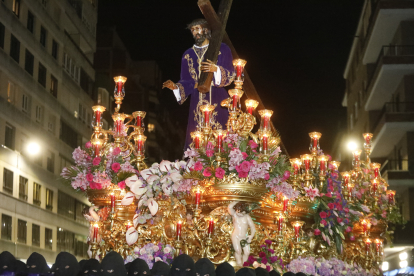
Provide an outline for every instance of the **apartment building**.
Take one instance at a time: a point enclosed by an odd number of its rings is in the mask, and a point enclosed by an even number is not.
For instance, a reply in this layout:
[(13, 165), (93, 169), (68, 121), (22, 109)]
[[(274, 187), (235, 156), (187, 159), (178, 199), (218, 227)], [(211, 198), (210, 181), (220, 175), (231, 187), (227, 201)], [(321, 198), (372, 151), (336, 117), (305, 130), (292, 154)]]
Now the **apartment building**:
[(61, 183), (59, 176), (62, 168), (71, 164), (73, 149), (89, 140), (91, 133), (91, 127), (93, 99), (96, 95), (94, 86), (95, 76), (93, 61), (96, 45), (97, 1), (93, 0), (0, 0), (0, 182), (0, 214), (1, 218), (0, 241), (0, 251), (8, 250), (18, 258), (25, 259), (33, 252), (38, 252), (45, 256), (49, 263), (53, 263), (58, 252), (63, 251), (71, 252), (79, 258), (85, 258), (87, 254), (86, 238), (88, 234), (88, 225), (81, 212), (89, 203), (83, 195), (74, 192), (72, 188)]
[(348, 133), (353, 139), (362, 141), (361, 133), (370, 132), (374, 134), (371, 159), (382, 163), (381, 174), (389, 183), (389, 188), (397, 191), (403, 216), (409, 221), (404, 231), (396, 230), (394, 247), (386, 249), (386, 261), (389, 261), (389, 269), (399, 268), (399, 254), (404, 251), (410, 251), (414, 244), (414, 240), (411, 233), (414, 229), (414, 202), (412, 198), (414, 194), (414, 1), (386, 0), (366, 0), (364, 4), (352, 47), (344, 74), (346, 81), (346, 88), (343, 103), (347, 108)]

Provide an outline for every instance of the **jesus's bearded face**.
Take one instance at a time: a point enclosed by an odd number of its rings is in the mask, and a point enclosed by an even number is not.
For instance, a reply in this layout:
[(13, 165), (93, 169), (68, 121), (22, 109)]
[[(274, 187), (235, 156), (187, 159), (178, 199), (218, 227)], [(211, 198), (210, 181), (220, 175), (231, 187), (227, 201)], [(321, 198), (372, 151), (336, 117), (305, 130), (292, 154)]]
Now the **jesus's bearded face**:
[(195, 44), (200, 47), (207, 38), (207, 34), (208, 30), (200, 25), (196, 25), (190, 28), (191, 32), (195, 41)]

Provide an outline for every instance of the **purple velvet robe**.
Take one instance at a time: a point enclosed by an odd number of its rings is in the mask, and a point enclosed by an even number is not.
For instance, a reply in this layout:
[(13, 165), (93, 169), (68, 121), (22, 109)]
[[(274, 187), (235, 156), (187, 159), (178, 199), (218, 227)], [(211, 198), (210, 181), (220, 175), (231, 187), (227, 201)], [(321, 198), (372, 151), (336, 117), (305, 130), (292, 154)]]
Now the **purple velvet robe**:
[[(199, 99), (199, 92), (196, 86), (199, 76), (199, 68), (198, 57), (203, 55), (202, 51), (197, 50), (197, 54), (193, 47), (189, 49), (183, 54), (181, 66), (181, 79), (176, 83), (179, 88), (181, 99), (178, 104), (181, 104), (190, 96), (190, 106), (184, 151), (188, 148), (192, 141), (190, 133), (196, 130), (197, 123), (195, 119), (194, 111), (196, 110)], [(230, 48), (226, 44), (222, 43), (220, 49), (217, 64), (220, 68), (221, 76), (221, 82), (217, 86), (214, 77), (213, 80), (214, 85), (211, 89), (211, 105), (217, 104), (214, 112), (217, 112), (216, 121), (221, 124), (222, 128), (225, 129), (229, 114), (228, 110), (220, 105), (221, 101), (229, 97), (229, 96), (224, 86), (231, 84), (235, 77), (233, 64), (232, 63), (233, 60)], [(209, 101), (210, 97), (210, 92), (205, 94), (205, 100)]]

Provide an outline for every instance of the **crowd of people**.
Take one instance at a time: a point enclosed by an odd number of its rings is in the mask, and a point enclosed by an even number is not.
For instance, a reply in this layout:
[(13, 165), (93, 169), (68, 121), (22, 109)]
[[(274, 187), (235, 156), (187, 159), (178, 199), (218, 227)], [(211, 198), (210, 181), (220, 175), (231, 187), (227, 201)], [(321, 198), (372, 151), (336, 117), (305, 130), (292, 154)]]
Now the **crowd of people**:
[[(45, 258), (40, 254), (35, 252), (31, 254), (25, 263), (16, 259), (9, 251), (3, 251), (0, 255), (0, 276), (100, 276), (193, 276), (280, 276), (279, 273), (273, 270), (269, 272), (265, 269), (260, 267), (255, 269), (245, 267), (240, 269), (236, 272), (232, 265), (226, 262), (220, 264), (216, 267), (209, 259), (205, 258), (200, 259), (196, 262), (189, 256), (185, 254), (180, 255), (174, 259), (171, 266), (161, 261), (155, 262), (151, 270), (145, 261), (139, 258), (129, 263), (124, 264), (124, 260), (121, 255), (115, 252), (111, 252), (106, 255), (100, 263), (97, 259), (81, 260), (79, 263), (73, 255), (67, 252), (61, 252), (57, 256), (54, 264), (49, 268)], [(283, 276), (306, 275), (302, 273), (295, 274), (291, 272), (286, 272)]]

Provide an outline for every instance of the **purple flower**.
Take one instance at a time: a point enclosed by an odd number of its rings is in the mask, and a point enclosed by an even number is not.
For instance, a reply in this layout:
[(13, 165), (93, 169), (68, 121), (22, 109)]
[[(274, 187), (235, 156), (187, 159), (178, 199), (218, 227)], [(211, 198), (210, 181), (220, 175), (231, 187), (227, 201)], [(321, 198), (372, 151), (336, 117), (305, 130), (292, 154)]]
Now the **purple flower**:
[(267, 245), (271, 245), (272, 243), (272, 241), (268, 239), (266, 239), (265, 242)]

